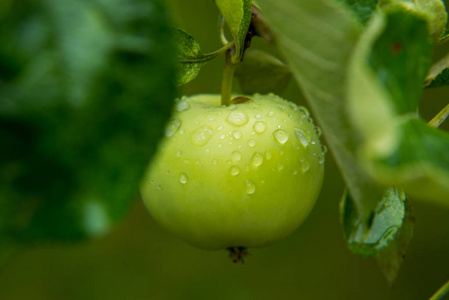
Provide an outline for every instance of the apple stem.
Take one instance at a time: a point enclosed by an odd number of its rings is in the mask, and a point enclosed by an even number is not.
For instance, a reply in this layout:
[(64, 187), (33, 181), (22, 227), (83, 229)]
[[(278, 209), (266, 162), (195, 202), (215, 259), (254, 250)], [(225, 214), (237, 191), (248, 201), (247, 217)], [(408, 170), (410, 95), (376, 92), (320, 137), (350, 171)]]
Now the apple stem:
[(244, 257), (248, 255), (249, 254), (247, 248), (243, 247), (228, 247), (227, 249), (229, 252), (229, 256), (231, 260), (235, 263), (242, 262), (240, 263), (244, 263)]
[(234, 47), (226, 51), (224, 68), (223, 71), (222, 85), (221, 90), (221, 104), (224, 105), (230, 105), (232, 96), (232, 86), (235, 68), (236, 68), (236, 64), (232, 63), (232, 54)]

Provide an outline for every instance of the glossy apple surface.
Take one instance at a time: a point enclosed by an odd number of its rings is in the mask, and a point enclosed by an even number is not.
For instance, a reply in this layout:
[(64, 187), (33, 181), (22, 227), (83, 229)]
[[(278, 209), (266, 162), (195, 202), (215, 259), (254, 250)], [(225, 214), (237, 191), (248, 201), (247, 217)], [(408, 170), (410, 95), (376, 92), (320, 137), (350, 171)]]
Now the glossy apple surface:
[(310, 212), (320, 191), (324, 170), (324, 151), (319, 139), (319, 130), (313, 123), (306, 109), (273, 95), (255, 95), (236, 98), (241, 103), (220, 107), (220, 96), (203, 94), (184, 98), (177, 101), (174, 114), (167, 127), (165, 136), (153, 161), (150, 165), (141, 187), (143, 199), (150, 212), (158, 223), (189, 243), (203, 249), (223, 249), (229, 247), (263, 247), (273, 243), (294, 231)]

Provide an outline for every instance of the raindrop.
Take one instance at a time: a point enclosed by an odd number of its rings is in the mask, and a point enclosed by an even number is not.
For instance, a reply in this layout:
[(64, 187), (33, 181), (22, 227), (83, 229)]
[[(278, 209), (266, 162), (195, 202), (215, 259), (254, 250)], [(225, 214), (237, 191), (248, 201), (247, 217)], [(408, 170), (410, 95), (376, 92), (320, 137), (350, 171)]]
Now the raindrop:
[(236, 126), (242, 126), (246, 124), (247, 124), (249, 119), (247, 114), (241, 111), (235, 110), (237, 111), (234, 111), (230, 112), (226, 120), (231, 124), (235, 125)]
[(188, 103), (185, 101), (179, 101), (176, 105), (176, 109), (178, 112), (182, 112), (188, 110), (190, 107), (189, 103)]
[(232, 154), (232, 160), (236, 161), (240, 161), (241, 159), (241, 153), (238, 151), (234, 151)]
[(233, 176), (237, 176), (240, 172), (240, 170), (238, 166), (234, 165), (233, 165), (230, 170), (230, 174)]
[(256, 113), (256, 118), (259, 119), (262, 117), (260, 113), (258, 113), (257, 115)]
[(270, 111), (268, 114), (269, 117), (273, 117), (275, 113), (273, 112), (275, 111)]
[(255, 192), (256, 188), (254, 184), (251, 180), (247, 179), (246, 178), (247, 183), (246, 184), (246, 190), (247, 194), (251, 195), (252, 194)]
[(295, 132), (298, 139), (304, 147), (307, 147), (309, 145), (310, 141), (310, 135), (305, 131), (301, 129), (297, 128), (294, 128)]
[(188, 180), (188, 178), (186, 174), (182, 173), (181, 172), (180, 178), (180, 180), (179, 178), (181, 184), (186, 184)]
[(191, 138), (191, 142), (195, 145), (199, 146), (203, 146), (206, 145), (211, 138), (213, 133), (212, 129), (208, 126), (202, 126), (194, 131), (192, 134)]
[(227, 135), (223, 134), (220, 136), (220, 139), (224, 139), (226, 136)]
[(252, 166), (256, 167), (260, 166), (263, 162), (263, 155), (257, 152), (255, 152), (251, 159), (251, 162)]
[(222, 143), (218, 144), (218, 148), (222, 148), (222, 144), (220, 144)]
[(295, 171), (294, 169), (293, 174), (295, 177), (298, 173), (298, 171), (296, 170)]
[(270, 151), (268, 150), (267, 149), (265, 156), (267, 160), (270, 160), (272, 156)]
[(311, 141), (311, 144), (315, 145), (316, 143), (316, 142), (313, 138)]
[(317, 125), (314, 129), (317, 136), (318, 137), (320, 137), (322, 133), (321, 129), (320, 129)]
[(282, 163), (278, 163), (277, 166), (278, 171), (282, 171), (284, 169), (284, 165)]
[(178, 130), (181, 125), (181, 121), (178, 119), (174, 119), (170, 121), (167, 126), (166, 129), (165, 133), (167, 137), (170, 137), (174, 135)]
[(284, 130), (280, 129), (279, 129), (275, 131), (274, 131), (273, 135), (274, 135), (275, 140), (281, 144), (285, 144), (288, 140), (288, 136)]
[(259, 121), (255, 122), (253, 127), (256, 133), (260, 134), (264, 132), (265, 132), (267, 127), (265, 122), (263, 121)]
[(302, 169), (303, 173), (307, 172), (310, 168), (310, 164), (309, 160), (303, 157), (302, 156), (301, 161)]
[(323, 153), (319, 156), (318, 160), (319, 164), (324, 164), (325, 160), (325, 156)]
[(304, 107), (300, 106), (299, 109), (298, 113), (301, 119), (305, 119), (309, 118), (309, 114), (310, 115), (308, 110)]
[(182, 156), (182, 152), (180, 149), (176, 154), (176, 155), (178, 158)]
[(218, 162), (217, 159), (215, 159), (212, 161), (213, 165), (217, 165)]
[(256, 143), (254, 139), (250, 139), (248, 142), (248, 144), (250, 147), (254, 147)]
[(235, 139), (239, 139), (242, 138), (242, 133), (240, 131), (236, 130), (237, 131), (233, 131), (233, 135)]
[(223, 125), (219, 125), (217, 128), (217, 131), (219, 131), (223, 129), (225, 127)]

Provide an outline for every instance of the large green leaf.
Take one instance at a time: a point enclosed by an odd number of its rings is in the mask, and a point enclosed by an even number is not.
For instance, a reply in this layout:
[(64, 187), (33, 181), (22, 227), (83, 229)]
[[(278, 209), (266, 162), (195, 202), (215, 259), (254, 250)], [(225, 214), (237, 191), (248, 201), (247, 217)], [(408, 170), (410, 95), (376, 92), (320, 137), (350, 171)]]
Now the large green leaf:
[(313, 1), (301, 0), (297, 1), (289, 0), (270, 1), (266, 0), (258, 0), (269, 23), (277, 35), (278, 42), (320, 125), (329, 146), (339, 166), (361, 219), (367, 221), (374, 211), (384, 195), (385, 188), (370, 177), (366, 171), (359, 164), (356, 156), (359, 140), (353, 125), (347, 117), (345, 98), (346, 98), (347, 67), (349, 64), (352, 52), (355, 47), (360, 35), (360, 25), (356, 23), (351, 14), (340, 4), (322, 0)]
[[(363, 104), (349, 103), (347, 86), (356, 76), (348, 71), (353, 62), (354, 51), (358, 49), (375, 24), (364, 28), (353, 16), (353, 12), (347, 6), (337, 2), (321, 0), (312, 1), (302, 0), (281, 0), (277, 1), (259, 0), (266, 17), (276, 34), (281, 48), (297, 79), (320, 126), (348, 187), (348, 196), (351, 206), (344, 216), (344, 227), (350, 248), (356, 253), (368, 256), (379, 255), (379, 263), (389, 279), (395, 278), (402, 256), (397, 258), (398, 253), (402, 254), (411, 237), (411, 232), (408, 228), (405, 207), (398, 197), (390, 198), (386, 187), (395, 185), (372, 176), (368, 169), (361, 163), (359, 153), (365, 139), (360, 133), (362, 127), (377, 134), (381, 133), (383, 128), (390, 126), (393, 118), (387, 107), (375, 106), (367, 100), (381, 93), (382, 89), (364, 89), (372, 80), (376, 81), (377, 77), (370, 78), (358, 77)], [(348, 117), (356, 105), (365, 111), (364, 124), (351, 121)], [(407, 96), (413, 93), (411, 101), (419, 99), (421, 85), (411, 86), (411, 91), (396, 90), (396, 94)], [(397, 234), (389, 235), (388, 241), (381, 238), (388, 228), (384, 226), (389, 224), (399, 230)], [(420, 76), (425, 68), (423, 64), (428, 58), (420, 56), (411, 65), (420, 67)], [(385, 204), (386, 199), (393, 199), (386, 214), (378, 210)], [(397, 102), (398, 109), (408, 108), (411, 104), (404, 102)], [(397, 80), (406, 86), (410, 84), (409, 79), (401, 77)], [(399, 206), (394, 203), (402, 205), (402, 214), (397, 214), (394, 208)], [(379, 128), (374, 128), (368, 123), (375, 119)], [(428, 47), (427, 41), (420, 51), (427, 51)], [(371, 246), (365, 245), (374, 236)], [(394, 145), (398, 140), (386, 140)], [(396, 52), (399, 47), (387, 48)], [(374, 56), (369, 62), (376, 64)], [(358, 99), (353, 97), (354, 102)]]
[(154, 151), (170, 113), (174, 91), (175, 58), (165, 5), (162, 0), (25, 0), (21, 1), (3, 0), (0, 6), (0, 110), (0, 247), (0, 256), (15, 248), (50, 240), (76, 240), (104, 233), (124, 215), (137, 198), (140, 178)]
[(361, 146), (360, 161), (379, 182), (402, 187), (408, 195), (449, 205), (449, 136), (447, 132), (427, 126), (425, 122), (419, 118), (418, 109), (424, 79), (430, 64), (431, 44), (427, 30), (426, 22), (415, 15), (401, 12), (378, 16), (361, 40), (350, 69), (348, 103), (350, 115), (363, 139)]

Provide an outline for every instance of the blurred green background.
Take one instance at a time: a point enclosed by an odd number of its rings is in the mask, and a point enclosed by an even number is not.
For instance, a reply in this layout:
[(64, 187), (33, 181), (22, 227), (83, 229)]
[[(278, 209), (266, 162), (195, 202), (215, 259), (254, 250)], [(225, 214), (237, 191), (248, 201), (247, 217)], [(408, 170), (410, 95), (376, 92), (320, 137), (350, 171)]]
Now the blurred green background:
[[(75, 300), (106, 299), (309, 299), (427, 299), (449, 279), (449, 210), (412, 199), (416, 220), (414, 237), (407, 252), (407, 256), (394, 286), (390, 287), (374, 260), (369, 260), (353, 255), (347, 250), (339, 221), (338, 206), (344, 185), (331, 155), (328, 155), (322, 192), (314, 209), (308, 219), (295, 233), (279, 243), (264, 249), (251, 249), (245, 264), (232, 264), (224, 251), (208, 252), (196, 249), (171, 236), (156, 225), (139, 199), (128, 216), (107, 236), (74, 245), (47, 245), (28, 250), (11, 258), (0, 274), (0, 300), (24, 299), (71, 299)], [(174, 21), (198, 40), (204, 52), (210, 52), (220, 47), (216, 26), (218, 11), (213, 1), (193, 0), (169, 0)], [(196, 79), (181, 90), (178, 94), (219, 93), (223, 58), (218, 58), (205, 66)], [(448, 103), (449, 88), (425, 91), (421, 109), (423, 117), (429, 119)], [(291, 83), (284, 97), (300, 104), (306, 105), (297, 87)], [(449, 45), (437, 47), (435, 60), (449, 52)], [(261, 42), (254, 41), (253, 46), (257, 47)]]

